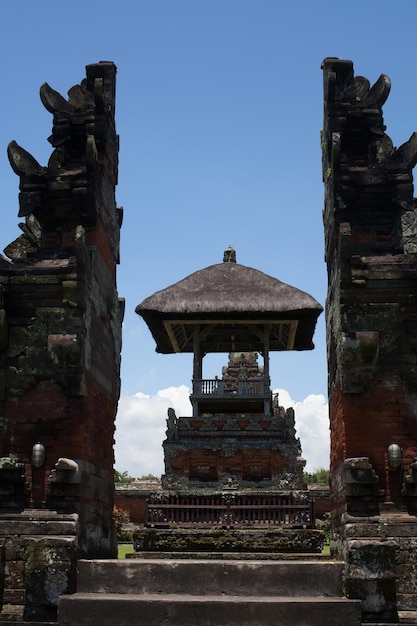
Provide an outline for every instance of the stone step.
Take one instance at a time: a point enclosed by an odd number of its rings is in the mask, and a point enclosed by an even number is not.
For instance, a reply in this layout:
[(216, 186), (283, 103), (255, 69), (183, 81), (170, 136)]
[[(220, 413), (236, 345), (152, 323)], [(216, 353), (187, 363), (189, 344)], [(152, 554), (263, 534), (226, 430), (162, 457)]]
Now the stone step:
[(185, 592), (192, 595), (279, 596), (312, 596), (335, 597), (343, 595), (342, 581), (343, 563), (336, 561), (266, 561), (262, 560), (242, 561), (237, 560), (149, 559), (127, 559), (123, 560), (82, 560), (78, 561), (77, 592), (112, 594), (180, 594)]
[(342, 598), (342, 583), (343, 563), (337, 561), (303, 560), (267, 561), (262, 559), (247, 561), (228, 559), (135, 559), (120, 560), (82, 560), (78, 562), (77, 593), (60, 597), (58, 611), (58, 625), (63, 626), (133, 626), (137, 625), (156, 626), (253, 626), (295, 626), (361, 626), (361, 601)]
[(139, 551), (125, 554), (125, 559), (188, 559), (211, 560), (238, 560), (240, 561), (263, 560), (273, 561), (271, 560), (285, 561), (289, 560), (294, 561), (300, 560), (305, 561), (329, 561), (333, 560), (329, 555), (321, 553), (306, 553), (254, 552), (224, 552), (218, 551), (214, 552), (198, 551), (171, 551), (167, 552), (159, 551), (145, 552)]
[(169, 594), (124, 594), (78, 593), (71, 596), (62, 596), (59, 605), (58, 620), (59, 626), (153, 626), (261, 626), (324, 626), (361, 626), (361, 605), (360, 601), (326, 597), (308, 597), (231, 596)]
[[(398, 621), (394, 623), (380, 622), (373, 622), (371, 626), (417, 626), (417, 611), (398, 611)], [(369, 622), (367, 623), (362, 623), (362, 626), (370, 626)]]
[[(398, 621), (394, 623), (380, 622), (372, 622), (372, 626), (417, 626), (417, 611), (413, 611), (407, 610), (408, 611), (400, 610), (398, 612)], [(363, 626), (370, 626), (369, 622), (361, 624)]]
[(49, 622), (41, 621), (26, 621), (4, 620), (0, 620), (0, 626), (57, 626), (57, 622), (55, 621), (47, 621)]

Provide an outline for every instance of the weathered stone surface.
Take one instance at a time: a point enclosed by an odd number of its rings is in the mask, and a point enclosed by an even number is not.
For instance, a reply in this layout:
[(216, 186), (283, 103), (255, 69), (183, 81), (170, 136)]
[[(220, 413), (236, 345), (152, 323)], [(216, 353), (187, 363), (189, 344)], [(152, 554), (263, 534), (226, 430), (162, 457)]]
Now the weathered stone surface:
[(381, 541), (369, 539), (358, 539), (356, 540), (349, 540), (346, 564), (347, 564), (347, 574), (349, 578), (372, 579), (395, 579), (396, 550), (396, 543), (393, 541)]
[[(187, 490), (199, 487), (219, 489), (230, 481), (239, 486), (254, 489), (303, 489), (303, 468), (306, 462), (302, 459), (300, 440), (296, 437), (294, 409), (279, 406), (278, 394), (274, 399), (272, 411), (269, 410), (272, 395), (269, 389), (269, 380), (264, 379), (263, 367), (257, 364), (258, 355), (253, 352), (231, 352), (227, 366), (222, 367), (222, 378), (216, 378), (213, 382), (212, 393), (203, 394), (203, 400), (197, 393), (192, 417), (181, 416), (177, 418), (172, 408), (168, 412), (166, 438), (163, 443), (165, 467), (165, 474), (162, 478), (162, 485), (168, 489), (180, 489)], [(265, 386), (264, 395), (256, 394), (240, 397), (239, 386), (248, 381), (254, 385)], [(265, 395), (268, 401), (268, 411), (264, 411)]]
[[(114, 497), (113, 466), (114, 422), (120, 390), (121, 327), (123, 311), (116, 289), (115, 272), (119, 259), (121, 212), (116, 206), (115, 197), (118, 163), (118, 138), (115, 128), (115, 85), (116, 67), (110, 61), (87, 66), (85, 80), (69, 92), (68, 101), (45, 85), (41, 89), (41, 100), (53, 116), (52, 143), (53, 152), (45, 168), (15, 142), (9, 143), (8, 154), (11, 166), (20, 179), (19, 214), (25, 221), (19, 225), (23, 234), (4, 251), (13, 262), (0, 261), (0, 442), (3, 456), (11, 455), (18, 463), (13, 467), (0, 463), (0, 511), (9, 511), (0, 515), (0, 542), (3, 552), (4, 593), (7, 601), (0, 613), (0, 619), (55, 619), (58, 596), (74, 588), (76, 556), (116, 556), (116, 541), (112, 513)], [(40, 468), (31, 465), (31, 448), (38, 441), (45, 447), (45, 462)]]
[(323, 547), (324, 539), (323, 531), (303, 529), (281, 529), (267, 530), (263, 529), (247, 530), (165, 529), (153, 529), (147, 528), (134, 533), (134, 541), (135, 549), (139, 551), (151, 551), (166, 552), (175, 551), (254, 552), (269, 552), (320, 553)]
[(0, 308), (0, 352), (6, 350), (8, 346), (8, 339), (9, 335), (8, 331), (7, 318), (5, 310)]
[(1, 513), (0, 519), (1, 574), (4, 600), (0, 615), (0, 621), (19, 618), (32, 619), (56, 619), (57, 604), (59, 595), (75, 589), (78, 518), (76, 514), (61, 514), (45, 510), (37, 511), (32, 509), (21, 513)]
[(55, 335), (48, 335), (48, 353), (51, 360), (55, 367), (81, 367), (82, 363), (82, 351), (81, 338), (74, 334), (63, 334)]
[[(329, 382), (329, 411), (331, 432), (332, 551), (346, 560), (346, 594), (362, 600), (365, 621), (396, 621), (398, 608), (417, 608), (408, 580), (415, 582), (412, 547), (416, 533), (415, 518), (406, 515), (403, 504), (405, 496), (409, 513), (415, 513), (417, 492), (413, 466), (416, 450), (415, 430), (417, 399), (417, 268), (415, 214), (416, 201), (413, 197), (413, 169), (417, 161), (417, 133), (397, 149), (386, 132), (381, 108), (389, 94), (390, 80), (383, 74), (372, 87), (367, 79), (354, 76), (352, 61), (330, 58), (323, 61), (325, 102), (322, 140), (325, 193), (324, 223), (328, 286), (326, 311)], [(394, 442), (402, 449), (402, 467), (391, 467), (388, 461), (388, 448)], [(390, 503), (396, 509), (388, 510), (382, 503)]]
[(231, 559), (219, 561), (191, 560), (171, 559), (136, 560), (112, 562), (104, 561), (80, 561), (79, 587), (75, 595), (61, 597), (59, 608), (59, 625), (68, 626), (115, 624), (131, 625), (132, 615), (140, 615), (140, 620), (149, 624), (196, 625), (253, 626), (278, 624), (285, 626), (308, 624), (312, 626), (360, 626), (361, 602), (340, 597), (343, 564), (334, 562), (300, 561), (242, 561)]
[(26, 591), (26, 615), (32, 616), (44, 613), (46, 617), (54, 615), (57, 607), (59, 597), (64, 593), (71, 593), (75, 591), (76, 547), (75, 537), (70, 540), (63, 538), (28, 538), (24, 547), (25, 555), (25, 562), (24, 583)]
[[(4, 416), (4, 428), (1, 434), (4, 455), (11, 452), (24, 462), (27, 481), (33, 490), (21, 492), (18, 504), (22, 507), (27, 506), (31, 497), (37, 505), (76, 510), (80, 513), (78, 548), (81, 554), (115, 554), (116, 547), (112, 527), (113, 483), (113, 445), (114, 423), (120, 389), (121, 322), (123, 313), (115, 286), (115, 270), (119, 257), (120, 210), (116, 206), (115, 200), (118, 160), (118, 140), (114, 124), (116, 68), (113, 63), (105, 62), (87, 66), (87, 75), (81, 86), (71, 89), (68, 101), (45, 85), (41, 90), (41, 99), (53, 114), (52, 145), (54, 150), (47, 166), (42, 166), (28, 153), (14, 142), (10, 143), (8, 152), (11, 165), (20, 178), (20, 215), (26, 219), (20, 226), (23, 234), (6, 249), (14, 263), (2, 264), (0, 270), (0, 344), (3, 356), (0, 366), (1, 381), (0, 414)], [(27, 456), (33, 441), (41, 441), (47, 451), (43, 472), (33, 473)], [(55, 462), (64, 457), (83, 463), (78, 480), (67, 480), (64, 473), (56, 474)], [(94, 96), (96, 80), (102, 85), (101, 96)], [(49, 485), (48, 477), (53, 470), (57, 480)]]
[(327, 336), (329, 363), (329, 403), (331, 426), (331, 449), (332, 465), (335, 470), (348, 456), (368, 456), (388, 499), (400, 497), (394, 481), (387, 481), (386, 450), (393, 439), (403, 448), (405, 457), (413, 456), (416, 449), (413, 433), (416, 416), (417, 369), (416, 326), (407, 322), (408, 317), (415, 319), (416, 312), (417, 256), (411, 251), (416, 242), (413, 227), (415, 219), (415, 202), (413, 198), (412, 170), (416, 160), (416, 135), (396, 150), (386, 133), (382, 112), (382, 100), (369, 100), (374, 89), (365, 78), (354, 76), (352, 62), (338, 59), (324, 59), (325, 110), (322, 136), (324, 181), (326, 189), (326, 202), (324, 214), (326, 259), (328, 269)]
[(375, 621), (376, 617), (380, 621), (397, 621), (398, 611), (396, 588), (396, 543), (392, 541), (383, 541), (367, 539), (348, 540), (346, 554), (345, 587), (347, 597), (361, 599), (363, 615), (365, 620)]
[(118, 594), (103, 595), (103, 594), (80, 594), (73, 596), (65, 596), (61, 599), (60, 608), (62, 615), (59, 620), (60, 626), (113, 626), (115, 618), (119, 626), (131, 626), (132, 615), (140, 615), (145, 624), (154, 625), (168, 623), (172, 626), (193, 626), (197, 623), (201, 626), (256, 626), (260, 624), (267, 626), (289, 626), (305, 624), (312, 626), (361, 626), (360, 603), (344, 598), (272, 598), (268, 600), (255, 596), (244, 597), (202, 596), (177, 595), (165, 596), (160, 594), (145, 596)]
[(334, 561), (308, 559), (298, 558), (294, 560), (264, 560), (252, 557), (251, 561), (240, 561), (233, 556), (222, 560), (184, 560), (172, 554), (170, 559), (123, 559), (116, 562), (108, 560), (80, 560), (78, 566), (79, 572), (77, 581), (78, 591), (96, 593), (157, 593), (161, 591), (166, 594), (187, 592), (194, 595), (204, 594), (259, 595), (265, 597), (278, 596), (341, 596), (343, 589), (343, 563)]

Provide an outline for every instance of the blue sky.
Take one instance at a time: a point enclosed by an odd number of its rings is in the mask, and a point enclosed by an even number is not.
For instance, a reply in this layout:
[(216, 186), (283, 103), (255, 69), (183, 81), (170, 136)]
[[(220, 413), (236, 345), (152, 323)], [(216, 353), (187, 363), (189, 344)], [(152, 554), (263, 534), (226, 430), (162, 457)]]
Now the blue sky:
[[(166, 408), (175, 403), (185, 411), (192, 370), (192, 355), (156, 355), (151, 334), (133, 310), (145, 297), (208, 265), (220, 262), (228, 244), (236, 249), (238, 262), (256, 268), (310, 293), (324, 305), (327, 285), (323, 246), (320, 134), (323, 106), (321, 62), (326, 55), (354, 60), (355, 74), (365, 76), (373, 83), (382, 72), (391, 76), (392, 92), (383, 110), (388, 133), (397, 147), (417, 129), (417, 47), (415, 31), (417, 4), (414, 0), (337, 3), (318, 0), (283, 2), (276, 0), (104, 0), (42, 1), (22, 0), (18, 3), (2, 3), (0, 34), (2, 66), (2, 97), (0, 101), (0, 168), (2, 199), (0, 250), (18, 236), (18, 179), (9, 166), (5, 147), (12, 138), (45, 165), (51, 152), (48, 141), (52, 119), (39, 100), (39, 86), (45, 81), (62, 94), (85, 77), (85, 64), (111, 59), (118, 66), (116, 120), (120, 141), (120, 163), (117, 201), (125, 210), (118, 275), (119, 294), (126, 298), (126, 315), (123, 329), (122, 394), (116, 434), (116, 466), (135, 475), (162, 472), (161, 442), (164, 436)], [(324, 314), (317, 325), (314, 352), (272, 354), (271, 361), (272, 384), (296, 410), (297, 428), (309, 470), (328, 464), (327, 381)], [(207, 378), (219, 373), (228, 355), (207, 359), (202, 372)]]

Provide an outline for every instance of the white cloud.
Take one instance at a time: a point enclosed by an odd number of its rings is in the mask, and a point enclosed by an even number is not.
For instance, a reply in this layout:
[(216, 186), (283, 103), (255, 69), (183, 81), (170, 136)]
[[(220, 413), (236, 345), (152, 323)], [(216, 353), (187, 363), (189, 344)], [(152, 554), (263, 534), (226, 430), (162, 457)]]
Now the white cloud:
[(115, 466), (120, 471), (126, 471), (134, 477), (150, 474), (160, 476), (164, 471), (162, 443), (165, 438), (167, 410), (170, 406), (176, 409), (177, 415), (191, 415), (191, 407), (189, 397), (190, 391), (185, 385), (160, 390), (156, 395), (150, 396), (139, 392), (131, 396), (124, 396), (120, 398), (116, 421), (115, 446)]
[(328, 410), (328, 405), (323, 395), (309, 395), (302, 401), (293, 401), (286, 390), (277, 389), (273, 391), (279, 393), (279, 404), (287, 408), (293, 407), (295, 414), (295, 423), (297, 435), (301, 440), (302, 454), (307, 463), (306, 463), (305, 471), (312, 472), (321, 467), (328, 468), (330, 455), (330, 440)]
[[(191, 405), (189, 399), (190, 389), (184, 385), (159, 390), (156, 395), (150, 396), (139, 392), (131, 396), (121, 396), (116, 422), (115, 466), (120, 471), (126, 471), (131, 475), (136, 477), (148, 474), (161, 475), (164, 471), (162, 443), (165, 437), (167, 409), (173, 406), (178, 416), (191, 414)], [(301, 441), (303, 456), (307, 462), (305, 470), (311, 472), (320, 467), (329, 467), (329, 437), (328, 408), (323, 395), (310, 395), (300, 402), (293, 401), (286, 390), (278, 389), (274, 392), (279, 392), (279, 403), (286, 408), (294, 407), (297, 435)]]

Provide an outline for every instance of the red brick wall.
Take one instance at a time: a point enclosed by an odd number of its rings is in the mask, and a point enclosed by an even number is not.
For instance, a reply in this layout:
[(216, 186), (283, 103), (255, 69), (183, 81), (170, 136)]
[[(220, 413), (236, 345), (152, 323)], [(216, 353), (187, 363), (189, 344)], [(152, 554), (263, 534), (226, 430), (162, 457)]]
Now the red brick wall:
[[(2, 455), (13, 454), (24, 461), (29, 491), (23, 504), (28, 505), (30, 498), (43, 506), (76, 510), (80, 515), (78, 544), (81, 556), (113, 556), (116, 549), (112, 516), (114, 493), (113, 460), (114, 424), (120, 388), (121, 327), (123, 312), (116, 289), (116, 266), (118, 262), (121, 214), (115, 203), (115, 185), (117, 180), (118, 144), (114, 121), (116, 67), (107, 62), (87, 66), (87, 77), (83, 88), (78, 90), (78, 100), (65, 105), (52, 93), (43, 94), (49, 112), (53, 110), (54, 122), (51, 142), (55, 150), (47, 168), (19, 169), (20, 158), (11, 158), (12, 167), (20, 177), (20, 215), (27, 215), (27, 232), (6, 248), (13, 263), (2, 263), (0, 269), (0, 307), (2, 311), (0, 377), (0, 407), (5, 424), (1, 439)], [(60, 456), (79, 463), (78, 481), (68, 479), (69, 474), (61, 473), (51, 485), (49, 479)], [(46, 458), (44, 468), (33, 470), (30, 461), (32, 446), (39, 441), (45, 446)]]
[(331, 435), (331, 469), (337, 468), (346, 457), (368, 457), (380, 481), (380, 488), (386, 491), (385, 500), (398, 500), (400, 496), (400, 477), (398, 472), (389, 468), (387, 458), (388, 446), (392, 443), (396, 443), (403, 449), (403, 473), (407, 471), (412, 461), (417, 455), (415, 408), (412, 403), (413, 399), (403, 385), (396, 387), (392, 381), (384, 385), (374, 386), (360, 394), (342, 394), (339, 387), (330, 397)]
[(131, 522), (138, 525), (143, 524), (144, 520), (145, 502), (148, 495), (140, 494), (129, 496), (125, 496), (121, 494), (116, 492), (115, 497), (115, 504), (116, 506), (129, 512)]
[[(322, 138), (324, 179), (326, 187), (324, 217), (326, 258), (328, 273), (328, 289), (326, 309), (329, 385), (329, 412), (331, 431), (331, 470), (336, 471), (346, 458), (367, 457), (377, 475), (386, 500), (400, 501), (400, 484), (417, 452), (416, 430), (417, 410), (417, 258), (415, 253), (417, 242), (417, 219), (413, 194), (413, 168), (415, 164), (415, 147), (405, 145), (396, 150), (386, 132), (381, 108), (388, 94), (389, 80), (381, 80), (377, 89), (358, 90), (357, 86), (364, 83), (355, 81), (352, 61), (327, 58), (324, 62), (325, 110)], [(404, 464), (403, 469), (394, 471), (387, 466), (387, 449), (392, 442), (403, 448)], [(375, 128), (380, 134), (375, 140)]]
[(244, 480), (270, 479), (274, 476), (278, 476), (290, 470), (290, 461), (283, 456), (279, 451), (265, 449), (251, 448), (238, 450), (235, 454), (228, 456), (222, 451), (195, 448), (189, 451), (180, 452), (176, 458), (171, 461), (171, 468), (176, 475), (196, 480), (195, 479), (216, 481), (223, 475), (231, 475)]

